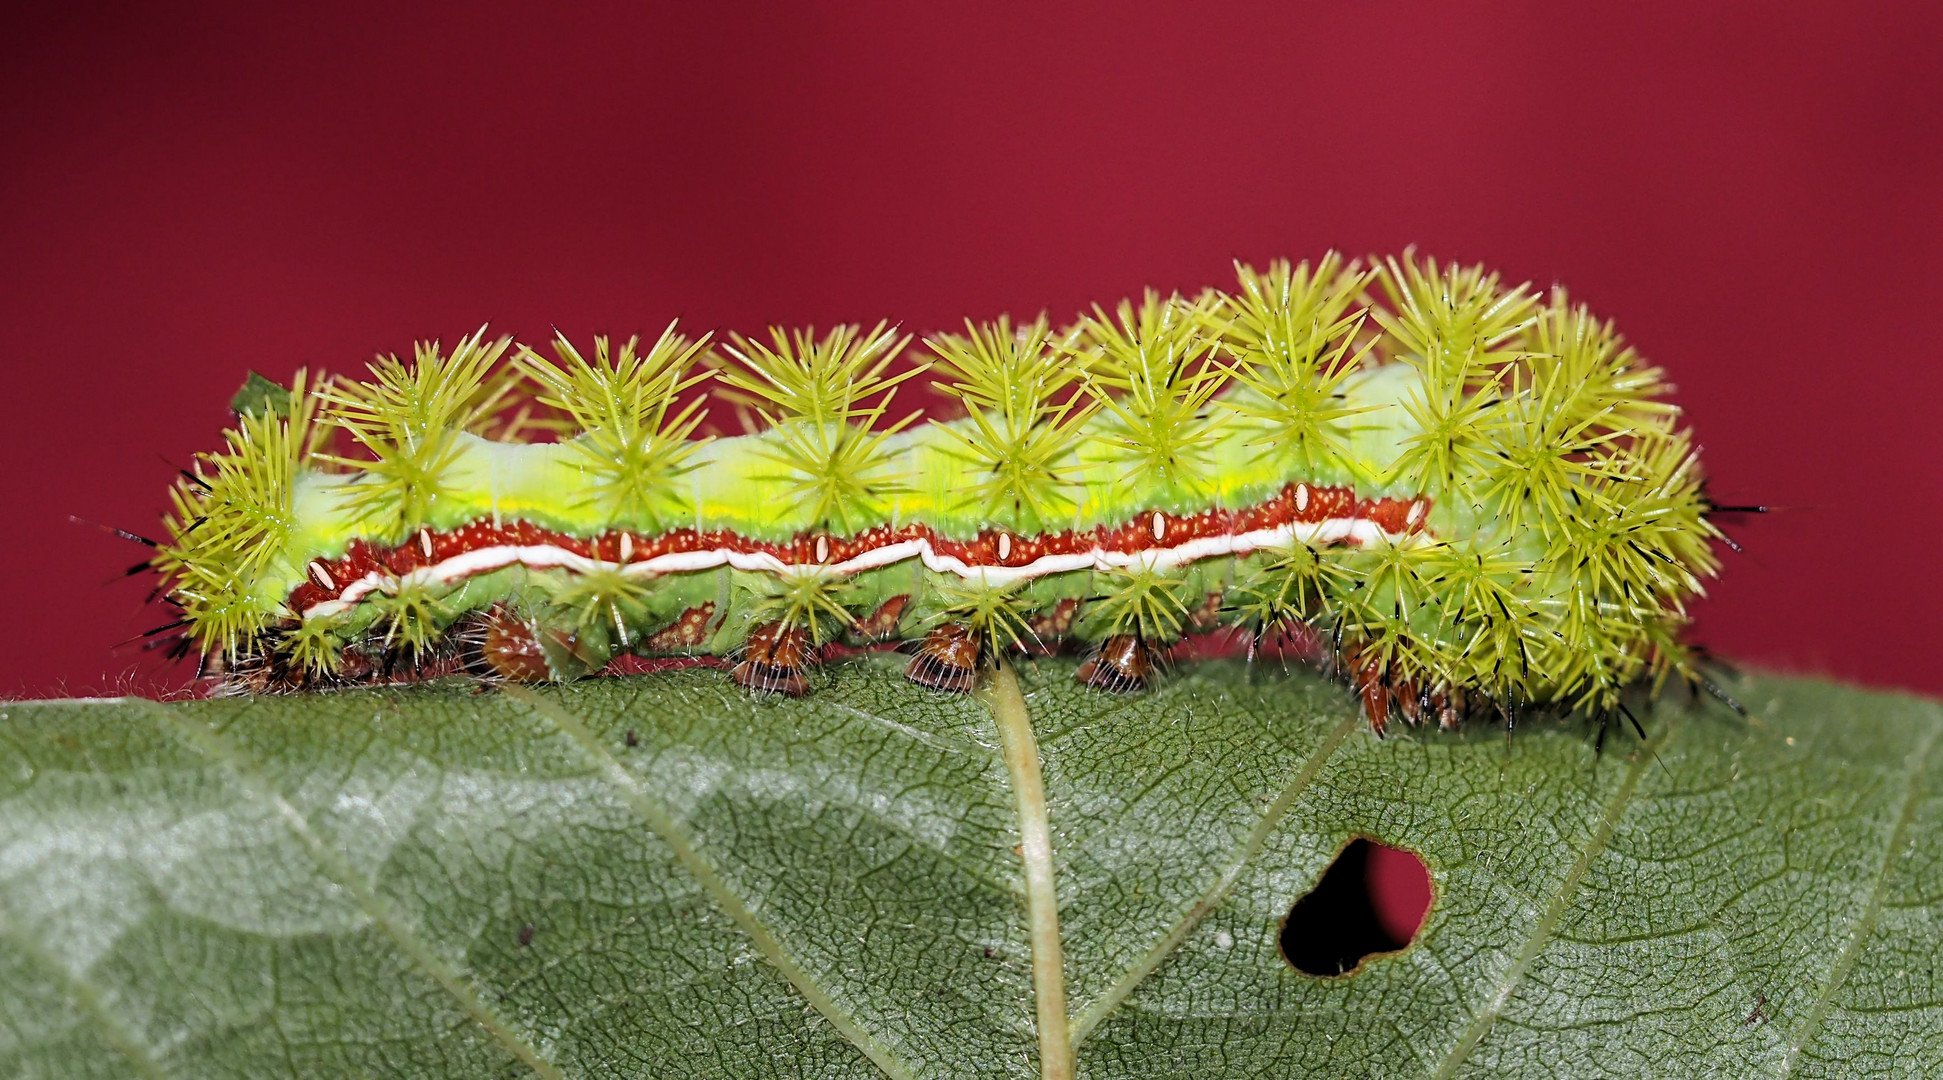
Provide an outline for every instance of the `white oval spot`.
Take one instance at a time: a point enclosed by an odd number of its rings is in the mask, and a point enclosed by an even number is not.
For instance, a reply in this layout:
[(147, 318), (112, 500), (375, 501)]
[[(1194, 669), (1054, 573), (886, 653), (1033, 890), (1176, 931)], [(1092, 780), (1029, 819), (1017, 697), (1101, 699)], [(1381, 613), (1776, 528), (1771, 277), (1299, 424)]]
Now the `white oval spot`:
[(313, 560), (308, 567), (312, 577), (321, 587), (335, 592), (337, 587), (321, 560)]
[(1422, 500), (1413, 501), (1407, 517), (1407, 523), (1411, 526), (1415, 526), (1423, 520), (1426, 510), (1426, 505)]
[(1009, 560), (1012, 546), (1009, 533), (1002, 532), (998, 534), (997, 546), (998, 558), (1002, 561)]
[(1152, 532), (1155, 540), (1164, 540), (1166, 531), (1166, 523), (1162, 512), (1155, 511), (1152, 518)]
[(819, 536), (816, 543), (816, 560), (820, 563), (828, 561), (829, 555), (829, 543), (827, 537)]
[(619, 548), (619, 561), (623, 563), (631, 562), (633, 553), (633, 545), (631, 533), (623, 532), (620, 537)]
[(1295, 504), (1298, 511), (1303, 513), (1307, 510), (1310, 500), (1310, 493), (1306, 484), (1298, 484), (1295, 493)]

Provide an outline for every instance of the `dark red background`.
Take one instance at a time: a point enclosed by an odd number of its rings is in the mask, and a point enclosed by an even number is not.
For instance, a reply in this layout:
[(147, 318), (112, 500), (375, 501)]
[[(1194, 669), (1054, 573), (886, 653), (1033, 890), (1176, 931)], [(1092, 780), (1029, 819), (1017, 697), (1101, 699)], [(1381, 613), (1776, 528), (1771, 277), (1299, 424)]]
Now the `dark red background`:
[(919, 330), (1004, 311), (1063, 313), (1138, 289), (1226, 282), (1231, 260), (1401, 249), (1490, 262), (1520, 279), (1566, 282), (1670, 371), (1704, 443), (1717, 497), (1794, 507), (1734, 529), (1746, 547), (1701, 608), (1700, 637), (1732, 658), (1874, 684), (1943, 692), (1935, 546), (1943, 535), (1938, 302), (1943, 295), (1943, 9), (1934, 3), (1722, 5), (1674, 4), (979, 6), (977, 15), (896, 4), (745, 8), (692, 4), (539, 15), (540, 4), (430, 9), (395, 2), (300, 15), (240, 6), (13, 8), (0, 67), (0, 327), (7, 343), (4, 554), (9, 583), (0, 694), (88, 693), (158, 685), (113, 645), (156, 621), (137, 583), (101, 585), (141, 552), (68, 522), (70, 514), (153, 532), (173, 464), (213, 444), (243, 370), (353, 369), (372, 353), (492, 324), (527, 336), (656, 330), (677, 314), (699, 329), (894, 317)]

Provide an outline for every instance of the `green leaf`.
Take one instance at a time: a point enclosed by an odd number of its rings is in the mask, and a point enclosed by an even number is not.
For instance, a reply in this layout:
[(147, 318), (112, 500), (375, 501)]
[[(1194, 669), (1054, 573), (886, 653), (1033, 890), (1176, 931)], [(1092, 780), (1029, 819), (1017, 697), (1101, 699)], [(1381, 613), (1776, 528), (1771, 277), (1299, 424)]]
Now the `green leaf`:
[(265, 413), (288, 417), (290, 411), (292, 394), (290, 389), (252, 370), (243, 384), (233, 396), (230, 405), (231, 412), (240, 417)]
[[(1749, 679), (1730, 686), (1756, 720), (1674, 694), (1644, 717), (1648, 743), (1570, 723), (1372, 738), (1341, 689), (1311, 676), (1216, 662), (1188, 665), (1147, 696), (1107, 698), (1072, 685), (1070, 663), (1044, 662), (976, 697), (942, 697), (906, 684), (884, 656), (838, 664), (804, 700), (752, 700), (707, 669), (503, 692), (462, 685), (164, 705), (127, 699), (0, 705), (0, 1075), (12, 1077), (1025, 1077), (1057, 1072), (1068, 1047), (1081, 1077), (1932, 1076), (1943, 1055), (1943, 705), (1795, 680)], [(1299, 974), (1278, 953), (1280, 922), (1347, 840), (1360, 834), (1423, 854), (1438, 898), (1416, 944), (1335, 979)]]

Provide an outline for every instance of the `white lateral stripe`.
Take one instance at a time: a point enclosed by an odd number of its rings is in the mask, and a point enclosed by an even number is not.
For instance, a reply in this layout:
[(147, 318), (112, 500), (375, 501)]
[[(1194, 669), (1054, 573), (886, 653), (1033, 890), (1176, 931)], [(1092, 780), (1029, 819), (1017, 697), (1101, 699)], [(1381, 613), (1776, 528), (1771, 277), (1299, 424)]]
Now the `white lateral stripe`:
[(772, 553), (721, 549), (670, 553), (635, 562), (615, 563), (591, 559), (555, 545), (505, 545), (474, 549), (396, 578), (374, 571), (346, 585), (336, 598), (314, 604), (303, 612), (304, 619), (332, 617), (348, 611), (371, 592), (418, 584), (447, 585), (517, 564), (533, 569), (567, 569), (579, 573), (614, 570), (630, 577), (649, 577), (727, 567), (746, 572), (848, 576), (919, 557), (929, 570), (997, 586), (1047, 575), (1086, 569), (1107, 570), (1137, 567), (1164, 570), (1210, 558), (1248, 554), (1262, 549), (1288, 546), (1291, 542), (1324, 543), (1428, 542), (1421, 534), (1391, 535), (1371, 520), (1333, 517), (1317, 523), (1297, 523), (1251, 532), (1202, 537), (1171, 547), (1123, 553), (1096, 547), (1087, 551), (1046, 555), (1022, 566), (975, 565), (935, 551), (926, 538), (887, 544), (835, 565), (786, 563)]

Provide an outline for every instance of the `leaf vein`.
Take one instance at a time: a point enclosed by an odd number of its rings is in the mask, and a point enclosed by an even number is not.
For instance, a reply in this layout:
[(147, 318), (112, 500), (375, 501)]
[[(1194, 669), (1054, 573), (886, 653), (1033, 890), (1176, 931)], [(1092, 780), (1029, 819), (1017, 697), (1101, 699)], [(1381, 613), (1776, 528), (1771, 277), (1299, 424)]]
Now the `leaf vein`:
[(0, 910), (0, 935), (17, 948), (35, 964), (50, 974), (82, 1015), (95, 1025), (109, 1045), (123, 1056), (145, 1080), (164, 1080), (170, 1073), (157, 1057), (106, 1009), (94, 984), (82, 974), (72, 971), (22, 931), (4, 910)]
[(1943, 728), (1943, 718), (1939, 718), (1910, 753), (1904, 777), (1904, 791), (1899, 811), (1884, 840), (1882, 856), (1867, 901), (1801, 1025), (1788, 1041), (1788, 1047), (1777, 1076), (1786, 1080), (1804, 1050), (1815, 1037), (1833, 1004), (1834, 997), (1859, 961), (1862, 948), (1873, 931), (1883, 905), (1883, 894), (1896, 865), (1898, 851), (1904, 847), (1906, 834), (1920, 804), (1923, 789), (1922, 774), (1929, 754)]
[(1433, 1074), (1439, 1080), (1448, 1080), (1493, 1027), (1540, 952), (1553, 940), (1554, 932), (1591, 865), (1606, 848), (1627, 807), (1632, 803), (1645, 769), (1670, 742), (1677, 728), (1677, 718), (1670, 718), (1660, 735), (1640, 748), (1619, 787), (1602, 812), (1597, 826), (1588, 833), (1577, 855), (1514, 960), (1499, 981), (1498, 986)]
[(375, 892), (363, 884), (351, 866), (324, 842), (304, 815), (275, 788), (263, 771), (235, 746), (206, 725), (184, 719), (165, 707), (141, 700), (138, 707), (178, 733), (208, 757), (230, 770), (243, 785), (275, 810), (326, 876), (351, 896), (372, 923), (398, 946), (408, 960), (449, 994), (476, 1023), (534, 1073), (550, 1080), (565, 1080), (565, 1074), (473, 993), (454, 968), (447, 964), (394, 915)]
[(998, 760), (1000, 755), (990, 747), (969, 740), (952, 738), (921, 730), (877, 713), (838, 701), (833, 704), (833, 711), (852, 716), (889, 729), (925, 746), (952, 753)]
[(1238, 845), (1214, 882), (1204, 890), (1154, 946), (1097, 999), (1082, 1010), (1074, 1022), (1074, 1045), (1081, 1044), (1106, 1017), (1187, 938), (1197, 924), (1217, 907), (1301, 796), (1310, 786), (1335, 751), (1361, 722), (1360, 714), (1352, 713), (1331, 730), (1266, 810), (1242, 843)]
[(686, 828), (601, 743), (572, 712), (523, 687), (508, 684), (502, 691), (551, 721), (581, 749), (624, 800), (674, 852), (678, 861), (696, 878), (719, 908), (744, 932), (766, 960), (785, 977), (810, 1006), (892, 1080), (913, 1080), (916, 1074), (839, 1005), (832, 993), (783, 950), (781, 940), (757, 919), (754, 910), (735, 892), (726, 876), (705, 857)]

